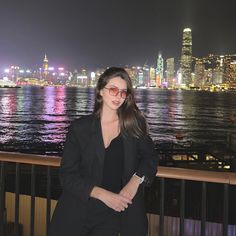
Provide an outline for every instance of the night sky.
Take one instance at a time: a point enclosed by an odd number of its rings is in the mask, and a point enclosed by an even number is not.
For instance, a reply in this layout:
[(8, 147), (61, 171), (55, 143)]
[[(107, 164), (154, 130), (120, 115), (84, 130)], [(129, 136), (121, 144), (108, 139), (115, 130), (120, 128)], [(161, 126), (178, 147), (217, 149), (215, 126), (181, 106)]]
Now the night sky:
[(45, 53), (47, 53), (50, 66), (62, 65), (71, 69), (79, 69), (83, 67), (90, 69), (99, 67), (133, 65), (155, 65), (155, 60), (160, 50), (165, 58), (171, 57), (180, 58), (182, 33), (184, 27), (191, 27), (193, 36), (193, 55), (198, 57), (205, 56), (210, 53), (217, 54), (236, 54), (236, 0), (230, 0), (118, 0), (65, 0), (40, 0), (36, 1), (30, 0), (9, 0), (0, 2), (0, 70), (12, 64), (34, 68), (40, 67)]

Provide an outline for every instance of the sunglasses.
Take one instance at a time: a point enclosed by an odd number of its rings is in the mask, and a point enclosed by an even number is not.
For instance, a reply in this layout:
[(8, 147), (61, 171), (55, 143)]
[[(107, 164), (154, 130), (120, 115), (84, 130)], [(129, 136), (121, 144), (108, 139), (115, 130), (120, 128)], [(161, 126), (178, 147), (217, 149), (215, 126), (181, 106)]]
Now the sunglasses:
[(108, 87), (110, 88), (105, 87), (104, 88), (108, 90), (110, 95), (112, 96), (116, 96), (120, 93), (121, 98), (125, 99), (126, 98), (128, 94), (127, 90), (122, 90), (124, 89), (120, 90), (119, 88), (115, 87)]

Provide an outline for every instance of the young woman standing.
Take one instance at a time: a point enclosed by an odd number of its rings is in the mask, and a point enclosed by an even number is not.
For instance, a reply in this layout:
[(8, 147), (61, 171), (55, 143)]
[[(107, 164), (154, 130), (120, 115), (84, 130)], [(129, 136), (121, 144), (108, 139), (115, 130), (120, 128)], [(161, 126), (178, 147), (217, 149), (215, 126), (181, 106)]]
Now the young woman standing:
[(129, 236), (133, 235), (138, 236), (147, 236), (147, 220), (144, 202), (144, 193), (143, 189), (145, 185), (149, 185), (156, 174), (158, 162), (158, 158), (154, 148), (154, 144), (148, 134), (147, 127), (145, 119), (136, 105), (131, 80), (125, 69), (113, 67), (106, 70), (99, 78), (96, 89), (94, 111), (92, 115), (86, 116), (72, 122), (66, 140), (60, 171), (60, 175), (63, 192), (59, 200), (52, 219), (49, 231), (48, 236)]

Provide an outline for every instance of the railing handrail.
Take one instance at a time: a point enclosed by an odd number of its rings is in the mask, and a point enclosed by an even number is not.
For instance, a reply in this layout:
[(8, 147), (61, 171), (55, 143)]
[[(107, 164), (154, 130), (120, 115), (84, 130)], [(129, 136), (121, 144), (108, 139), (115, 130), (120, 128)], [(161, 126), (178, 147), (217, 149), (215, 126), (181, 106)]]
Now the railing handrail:
[[(207, 182), (220, 183), (227, 184), (236, 185), (236, 173), (226, 172), (221, 172), (201, 170), (197, 170), (182, 168), (169, 167), (159, 166), (156, 176), (165, 178), (189, 180)], [(27, 164), (42, 165), (46, 166), (59, 167), (60, 163), (61, 157), (55, 156), (39, 155), (33, 154), (29, 154), (10, 152), (0, 152), (0, 161), (18, 163)]]
[(17, 163), (28, 164), (42, 165), (46, 166), (59, 167), (61, 158), (58, 156), (50, 156), (44, 155), (30, 154), (11, 152), (1, 152), (0, 150), (0, 161), (11, 162)]

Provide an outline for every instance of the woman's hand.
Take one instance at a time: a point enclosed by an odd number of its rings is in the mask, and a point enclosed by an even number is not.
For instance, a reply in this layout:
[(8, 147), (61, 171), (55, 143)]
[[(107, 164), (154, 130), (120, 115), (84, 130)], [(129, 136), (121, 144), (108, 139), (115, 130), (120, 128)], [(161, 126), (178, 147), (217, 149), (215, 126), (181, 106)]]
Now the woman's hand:
[(132, 176), (130, 180), (123, 188), (120, 192), (120, 195), (129, 199), (132, 200), (136, 194), (140, 183), (138, 179), (136, 178), (138, 177)]
[(112, 209), (119, 212), (124, 211), (128, 206), (128, 204), (132, 204), (132, 201), (128, 198), (122, 195), (111, 192), (102, 188), (98, 187), (95, 186), (92, 190), (90, 196), (94, 198), (98, 199), (104, 203), (106, 205)]

